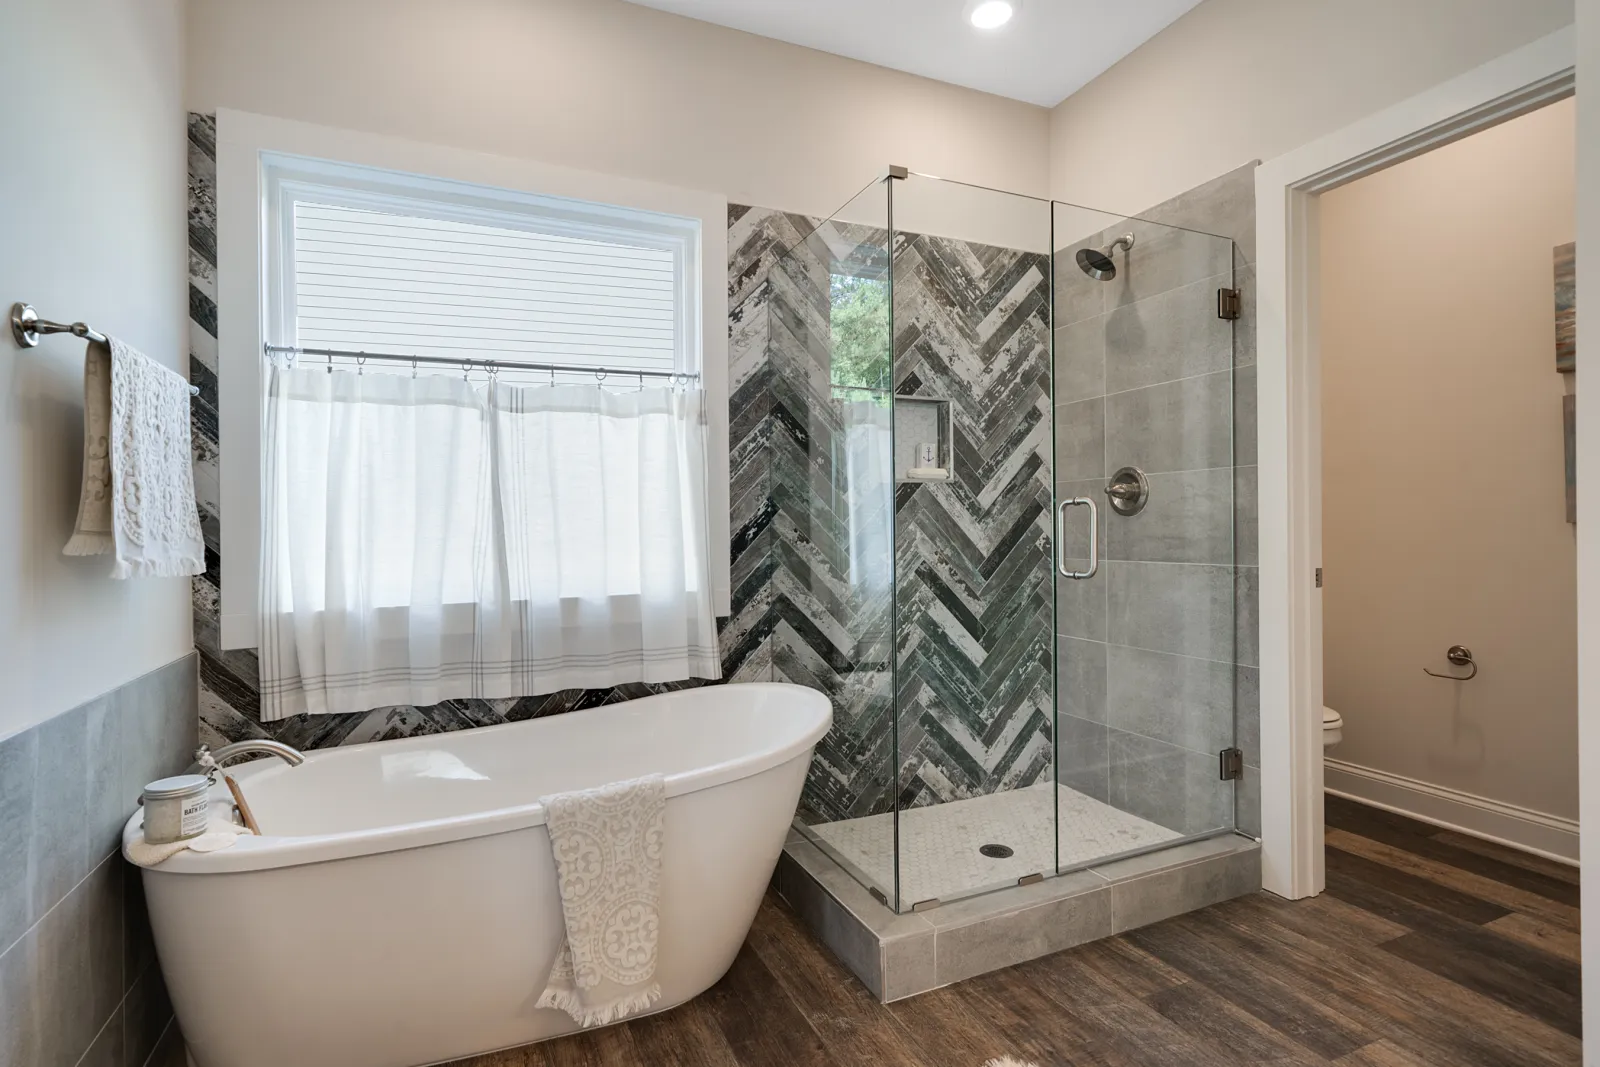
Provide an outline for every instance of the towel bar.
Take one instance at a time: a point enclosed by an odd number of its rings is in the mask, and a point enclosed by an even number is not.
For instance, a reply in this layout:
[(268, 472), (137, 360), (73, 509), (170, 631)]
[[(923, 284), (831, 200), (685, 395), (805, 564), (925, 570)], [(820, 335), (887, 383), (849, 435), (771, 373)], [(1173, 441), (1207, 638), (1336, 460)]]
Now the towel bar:
[[(19, 301), (11, 306), (11, 323), (14, 339), (20, 347), (28, 348), (37, 347), (42, 335), (69, 333), (77, 337), (100, 343), (107, 343), (107, 337), (81, 321), (69, 324), (42, 319), (31, 305)], [(191, 395), (198, 395), (199, 388), (190, 384), (189, 389)]]

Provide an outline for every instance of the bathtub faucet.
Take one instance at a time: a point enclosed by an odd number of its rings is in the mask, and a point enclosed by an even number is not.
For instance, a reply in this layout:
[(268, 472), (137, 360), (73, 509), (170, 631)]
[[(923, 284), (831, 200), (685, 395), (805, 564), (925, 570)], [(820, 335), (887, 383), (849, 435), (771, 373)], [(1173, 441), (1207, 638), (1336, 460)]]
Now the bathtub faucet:
[(272, 755), (278, 757), (291, 766), (298, 766), (305, 762), (305, 755), (287, 744), (271, 740), (260, 739), (242, 741), (226, 745), (213, 752), (203, 743), (195, 752), (196, 761), (185, 773), (210, 775), (221, 769), (228, 760), (240, 755)]

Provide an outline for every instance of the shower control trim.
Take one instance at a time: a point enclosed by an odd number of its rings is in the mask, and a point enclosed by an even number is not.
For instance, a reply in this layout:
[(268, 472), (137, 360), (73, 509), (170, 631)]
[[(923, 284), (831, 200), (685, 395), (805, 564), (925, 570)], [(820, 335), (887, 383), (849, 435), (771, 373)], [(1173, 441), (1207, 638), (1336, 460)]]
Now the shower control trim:
[[(1091, 578), (1097, 573), (1099, 565), (1098, 508), (1092, 498), (1076, 497), (1061, 501), (1057, 508), (1056, 523), (1056, 548), (1058, 572), (1065, 578), (1079, 580)], [(1066, 566), (1065, 533), (1065, 519), (1067, 508), (1085, 505), (1089, 511), (1090, 529), (1088, 567), (1082, 571), (1072, 571)]]
[(1141, 469), (1131, 466), (1123, 466), (1111, 476), (1105, 489), (1112, 509), (1119, 515), (1132, 516), (1142, 511), (1148, 502), (1150, 491), (1148, 478)]

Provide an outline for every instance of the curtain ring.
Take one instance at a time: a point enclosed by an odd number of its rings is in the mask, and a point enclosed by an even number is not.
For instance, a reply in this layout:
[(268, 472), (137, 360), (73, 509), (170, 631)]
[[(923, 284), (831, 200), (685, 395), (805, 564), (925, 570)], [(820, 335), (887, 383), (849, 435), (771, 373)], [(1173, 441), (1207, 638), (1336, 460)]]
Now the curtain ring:
[(494, 361), (489, 361), (488, 366), (488, 374), (491, 381), (496, 381), (499, 369), (498, 363)]
[(643, 372), (640, 372), (639, 377), (639, 384), (638, 391), (642, 392), (644, 389), (645, 376)]
[(334, 367), (334, 362), (331, 349), (327, 354), (327, 365), (326, 369), (328, 374), (332, 374)]
[(368, 356), (363, 353), (357, 355), (356, 360), (358, 367), (358, 375), (364, 374), (364, 366)]
[(471, 360), (462, 360), (463, 380), (468, 381), (471, 368)]
[(607, 370), (604, 368), (596, 368), (595, 373), (594, 371), (598, 383), (603, 383), (607, 377)]
[(549, 383), (552, 388), (556, 385), (556, 369), (554, 365), (550, 365), (548, 368), (549, 374)]
[(411, 361), (412, 369), (412, 376), (414, 380), (418, 377), (418, 361), (414, 355)]

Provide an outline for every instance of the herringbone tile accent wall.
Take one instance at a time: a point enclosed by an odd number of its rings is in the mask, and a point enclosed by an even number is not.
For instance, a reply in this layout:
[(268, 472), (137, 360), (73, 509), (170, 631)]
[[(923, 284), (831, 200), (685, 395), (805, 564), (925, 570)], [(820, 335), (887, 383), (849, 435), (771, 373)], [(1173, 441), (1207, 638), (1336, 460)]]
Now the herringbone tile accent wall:
[(901, 234), (894, 253), (895, 393), (946, 399), (953, 405), (953, 468), (950, 482), (900, 485), (897, 494), (898, 697), (899, 743), (898, 791), (902, 807), (946, 801), (1029, 785), (1050, 773), (1052, 749), (1051, 421), (1048, 258), (1043, 255), (935, 237)]

